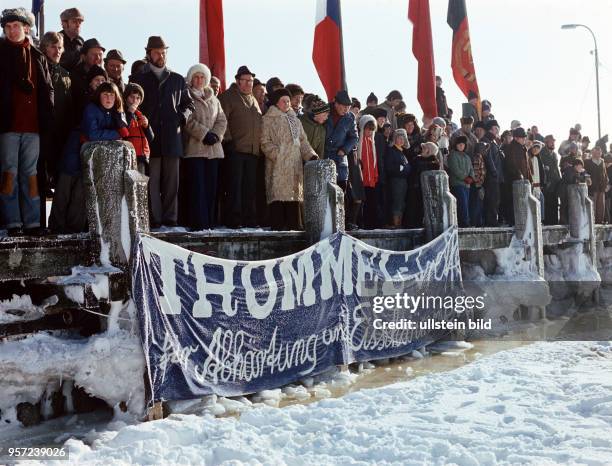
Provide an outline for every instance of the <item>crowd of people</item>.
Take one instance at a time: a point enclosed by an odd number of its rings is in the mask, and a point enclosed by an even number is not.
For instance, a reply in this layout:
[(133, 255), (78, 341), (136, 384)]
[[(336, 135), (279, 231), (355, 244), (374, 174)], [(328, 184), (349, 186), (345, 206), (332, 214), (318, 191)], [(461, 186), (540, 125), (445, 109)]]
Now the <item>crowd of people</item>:
[[(437, 76), (437, 117), (419, 119), (408, 111), (399, 91), (391, 90), (382, 102), (371, 92), (363, 105), (341, 89), (330, 103), (295, 84), (285, 84), (277, 76), (262, 81), (246, 66), (239, 67), (229, 88), (220, 93), (221, 83), (204, 64), (193, 64), (184, 76), (167, 67), (168, 46), (161, 36), (150, 36), (145, 47), (145, 57), (132, 63), (127, 83), (123, 78), (126, 61), (119, 49), (107, 50), (96, 38), (85, 40), (80, 35), (85, 16), (75, 7), (61, 12), (62, 31), (45, 33), (39, 40), (32, 33), (34, 17), (22, 7), (2, 10), (0, 49), (0, 225), (10, 235), (81, 232), (88, 229), (80, 152), (84, 142), (123, 140), (133, 144), (139, 171), (148, 176), (151, 228), (183, 226), (195, 231), (223, 225), (232, 228), (264, 226), (277, 230), (303, 230), (304, 164), (310, 160), (331, 159), (337, 167), (337, 183), (345, 193), (347, 229), (414, 228), (423, 227), (422, 172), (445, 169), (457, 204), (460, 227), (513, 225), (512, 182), (527, 179), (541, 204), (543, 222), (550, 225), (567, 223), (567, 185), (585, 182), (595, 206), (596, 223), (611, 222), (612, 155), (607, 150), (605, 137), (592, 146), (578, 124), (570, 130), (568, 138), (558, 146), (553, 135), (541, 136), (537, 125), (525, 129), (519, 121), (512, 121), (510, 129), (503, 131), (492, 113), (492, 103), (470, 93), (457, 127), (442, 88), (442, 80)], [(48, 197), (53, 199), (48, 225), (46, 207)]]

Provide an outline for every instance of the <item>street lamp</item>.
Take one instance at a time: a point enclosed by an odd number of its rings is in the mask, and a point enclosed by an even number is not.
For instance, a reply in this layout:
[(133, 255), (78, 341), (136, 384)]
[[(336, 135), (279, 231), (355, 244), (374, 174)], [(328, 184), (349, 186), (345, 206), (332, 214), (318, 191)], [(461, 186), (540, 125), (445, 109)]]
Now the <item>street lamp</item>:
[(587, 26), (582, 24), (565, 24), (561, 26), (561, 29), (575, 29), (579, 27), (582, 27), (588, 30), (591, 34), (593, 38), (595, 47), (594, 51), (595, 61), (596, 84), (597, 102), (597, 109), (598, 131), (598, 138), (601, 139), (601, 132), (600, 109), (600, 102), (599, 79), (599, 75), (598, 68), (599, 70), (598, 51), (597, 44), (595, 35), (591, 29)]

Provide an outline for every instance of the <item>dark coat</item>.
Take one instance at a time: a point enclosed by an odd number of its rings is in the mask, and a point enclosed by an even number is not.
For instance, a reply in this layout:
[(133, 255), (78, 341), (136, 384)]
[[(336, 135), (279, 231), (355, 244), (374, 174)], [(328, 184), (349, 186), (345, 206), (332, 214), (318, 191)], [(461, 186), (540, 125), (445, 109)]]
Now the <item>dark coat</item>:
[(81, 122), (81, 118), (86, 107), (91, 101), (91, 94), (92, 92), (89, 87), (89, 83), (87, 77), (88, 72), (85, 68), (85, 64), (82, 62), (76, 65), (70, 72), (70, 76), (74, 109), (73, 111), (74, 117), (73, 125), (78, 126)]
[(506, 159), (505, 172), (506, 182), (511, 182), (522, 179), (532, 181), (531, 171), (526, 147), (513, 140), (509, 145), (506, 154), (505, 153)]
[(605, 163), (602, 158), (600, 165), (598, 165), (591, 159), (587, 159), (584, 164), (585, 169), (587, 173), (591, 176), (591, 185), (588, 187), (589, 195), (593, 196), (592, 195), (597, 192), (605, 192), (608, 182), (607, 169), (606, 171)]
[(448, 108), (447, 101), (444, 90), (440, 87), (436, 86), (436, 98), (437, 112), (439, 117), (446, 118), (448, 117)]
[(155, 137), (150, 145), (151, 157), (168, 157), (177, 158), (183, 156), (183, 149), (181, 129), (195, 108), (185, 80), (180, 74), (165, 69), (159, 81), (156, 76), (146, 64), (142, 72), (132, 77), (132, 81), (142, 86), (144, 93), (144, 99), (139, 108), (148, 119)]
[(482, 139), (482, 141), (490, 145), (488, 153), (485, 157), (485, 163), (486, 173), (484, 186), (495, 183), (501, 183), (505, 182), (504, 173), (504, 161), (505, 155), (498, 145), (493, 134), (488, 131)]
[(406, 157), (403, 152), (395, 146), (390, 146), (386, 152), (385, 167), (388, 178), (408, 178), (411, 172), (411, 168)]
[(555, 152), (548, 149), (544, 147), (541, 152), (539, 156), (543, 164), (546, 171), (547, 180), (546, 192), (556, 193), (560, 182), (561, 176), (559, 169), (559, 165), (558, 158)]
[(41, 147), (41, 152), (46, 160), (49, 174), (55, 177), (61, 158), (62, 151), (68, 137), (69, 133), (73, 126), (74, 118), (73, 114), (74, 108), (72, 96), (71, 80), (68, 71), (58, 64), (50, 64), (50, 69), (52, 81), (54, 89), (54, 116), (50, 131), (49, 139), (48, 143)]
[[(40, 134), (43, 135), (47, 133), (50, 128), (53, 117), (53, 112), (54, 90), (47, 60), (45, 56), (35, 46), (30, 46), (31, 57), (35, 66), (37, 75), (36, 80), (37, 87), (38, 119)], [(12, 94), (15, 77), (13, 72), (14, 68), (12, 61), (12, 45), (6, 40), (2, 39), (0, 42), (0, 133), (4, 133), (9, 131), (11, 126), (12, 104)]]
[(421, 174), (426, 171), (436, 170), (440, 170), (440, 165), (439, 160), (436, 156), (432, 155), (424, 157), (420, 155), (413, 157), (410, 163), (412, 168), (411, 173), (409, 180), (409, 186), (420, 190), (421, 184)]
[(375, 134), (374, 138), (374, 142), (376, 150), (377, 161), (378, 171), (378, 184), (385, 184), (386, 179), (385, 164), (385, 155), (388, 148), (384, 135), (384, 131), (382, 129), (378, 129)]
[(61, 57), (60, 61), (60, 65), (65, 69), (70, 72), (76, 67), (79, 62), (82, 48), (84, 44), (84, 40), (81, 36), (77, 36), (73, 41), (67, 36), (63, 30), (58, 33), (63, 36), (64, 42), (64, 52)]

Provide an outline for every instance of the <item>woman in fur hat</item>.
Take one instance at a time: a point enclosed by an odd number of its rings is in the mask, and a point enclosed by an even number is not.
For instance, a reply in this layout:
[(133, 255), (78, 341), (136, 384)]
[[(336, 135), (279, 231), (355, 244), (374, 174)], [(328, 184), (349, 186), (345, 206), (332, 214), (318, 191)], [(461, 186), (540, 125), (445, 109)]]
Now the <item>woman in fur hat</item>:
[(388, 148), (385, 158), (385, 166), (389, 188), (389, 196), (391, 219), (391, 228), (400, 228), (406, 205), (406, 196), (408, 185), (407, 181), (410, 174), (411, 168), (409, 163), (404, 153), (404, 149), (409, 149), (409, 144), (407, 135), (405, 129), (398, 129), (394, 131), (393, 140), (393, 145)]
[(291, 107), (291, 94), (285, 88), (274, 91), (269, 97), (270, 107), (262, 119), (261, 146), (266, 158), (266, 196), (270, 215), (272, 230), (303, 230), (302, 214), (303, 192), (303, 161), (318, 159), (317, 155), (310, 145), (301, 123)]
[(189, 70), (186, 78), (195, 107), (194, 111), (187, 120), (183, 134), (184, 154), (183, 162), (186, 185), (183, 191), (186, 219), (187, 226), (195, 231), (212, 228), (214, 224), (218, 177), (220, 160), (224, 158), (224, 153), (221, 145), (227, 126), (227, 120), (220, 103), (210, 86), (211, 74), (210, 70), (205, 64), (195, 64)]

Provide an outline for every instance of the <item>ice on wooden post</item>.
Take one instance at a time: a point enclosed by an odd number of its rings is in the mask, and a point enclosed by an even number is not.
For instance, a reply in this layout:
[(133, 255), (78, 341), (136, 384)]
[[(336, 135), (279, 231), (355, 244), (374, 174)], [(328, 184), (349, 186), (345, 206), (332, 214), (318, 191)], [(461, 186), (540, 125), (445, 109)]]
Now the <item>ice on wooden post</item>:
[(432, 170), (421, 173), (421, 183), (424, 206), (424, 222), (426, 233), (427, 241), (431, 241), (452, 226), (457, 226), (457, 214), (456, 199), (450, 192), (448, 175), (442, 170)]
[(304, 168), (304, 206), (305, 228), (309, 242), (313, 244), (338, 231), (344, 231), (344, 193), (336, 183), (336, 170), (335, 163), (331, 160), (318, 160), (307, 162)]
[(115, 265), (121, 267), (127, 266), (131, 252), (131, 247), (137, 232), (148, 232), (148, 213), (147, 178), (136, 171), (136, 157), (133, 145), (120, 141), (106, 141), (85, 144), (81, 150), (86, 198), (87, 213), (90, 233), (100, 240), (100, 261), (102, 265)]

